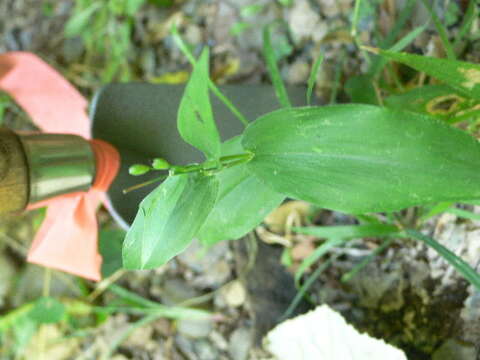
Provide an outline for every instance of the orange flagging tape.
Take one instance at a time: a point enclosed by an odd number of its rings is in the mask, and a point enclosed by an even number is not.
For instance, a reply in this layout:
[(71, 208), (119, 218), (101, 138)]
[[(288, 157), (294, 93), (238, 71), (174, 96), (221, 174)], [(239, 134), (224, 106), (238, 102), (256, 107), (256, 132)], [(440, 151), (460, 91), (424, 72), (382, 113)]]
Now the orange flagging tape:
[[(36, 204), (28, 209), (48, 206), (46, 217), (34, 239), (28, 254), (27, 261), (71, 273), (92, 280), (100, 280), (102, 259), (98, 251), (98, 226), (96, 218), (96, 211), (101, 202), (109, 207), (106, 192), (117, 174), (120, 164), (120, 156), (114, 147), (103, 141), (95, 139), (90, 141), (96, 157), (96, 177), (92, 188), (87, 192), (64, 195)], [(87, 100), (63, 77), (50, 66), (34, 54), (23, 52), (0, 53), (0, 89), (9, 94), (41, 130), (50, 133), (76, 134), (90, 140), (90, 122), (86, 112)]]

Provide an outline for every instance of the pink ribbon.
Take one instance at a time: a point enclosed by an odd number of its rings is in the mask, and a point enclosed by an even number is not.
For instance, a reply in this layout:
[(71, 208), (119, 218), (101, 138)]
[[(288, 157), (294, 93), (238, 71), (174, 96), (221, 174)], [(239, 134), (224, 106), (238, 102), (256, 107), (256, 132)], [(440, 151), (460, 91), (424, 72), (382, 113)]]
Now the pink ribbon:
[[(48, 206), (46, 217), (34, 239), (28, 254), (27, 261), (71, 273), (85, 278), (97, 281), (101, 279), (101, 265), (102, 259), (98, 251), (98, 226), (96, 218), (96, 211), (101, 202), (109, 207), (106, 192), (113, 181), (119, 169), (120, 159), (118, 152), (108, 143), (96, 139), (91, 141), (96, 161), (96, 177), (92, 188), (87, 192), (82, 192), (60, 196), (40, 203), (34, 204), (29, 209)], [(51, 67), (34, 54), (23, 52), (12, 52), (0, 55), (0, 89), (8, 93), (43, 132), (53, 133), (75, 134), (90, 140), (90, 122), (86, 112), (88, 102), (70, 83)]]

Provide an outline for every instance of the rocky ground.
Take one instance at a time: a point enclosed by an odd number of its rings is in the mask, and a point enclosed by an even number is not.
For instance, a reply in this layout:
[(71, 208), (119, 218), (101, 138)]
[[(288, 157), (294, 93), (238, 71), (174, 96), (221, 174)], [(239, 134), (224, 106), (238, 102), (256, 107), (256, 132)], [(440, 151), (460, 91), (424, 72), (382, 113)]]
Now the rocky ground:
[[(171, 359), (206, 360), (228, 359), (239, 360), (272, 358), (262, 347), (262, 336), (276, 324), (296, 294), (292, 276), (296, 266), (318, 246), (319, 239), (288, 233), (292, 222), (303, 223), (306, 217), (305, 203), (295, 203), (284, 207), (265, 224), (241, 241), (220, 243), (207, 252), (196, 243), (176, 259), (158, 270), (114, 274), (116, 283), (146, 298), (168, 305), (187, 305), (214, 312), (216, 316), (209, 320), (182, 319), (177, 321), (158, 319), (132, 330), (122, 343), (114, 348), (111, 359)], [(154, 82), (181, 81), (190, 68), (186, 60), (174, 43), (168, 29), (174, 21), (197, 54), (205, 43), (212, 48), (212, 77), (219, 83), (243, 84), (269, 82), (261, 53), (262, 41), (261, 27), (276, 20), (283, 20), (288, 26), (280, 27), (274, 36), (274, 46), (279, 55), (282, 75), (289, 85), (305, 85), (314, 59), (321, 50), (326, 57), (317, 79), (316, 96), (321, 103), (330, 102), (333, 93), (338, 101), (346, 100), (342, 85), (348, 77), (366, 70), (367, 64), (351, 38), (350, 25), (353, 3), (349, 0), (295, 0), (287, 7), (280, 1), (221, 0), (184, 0), (163, 8), (150, 2), (134, 16), (132, 43), (124, 60), (129, 79)], [(324, 302), (339, 311), (359, 329), (394, 344), (406, 352), (409, 359), (462, 360), (478, 359), (480, 339), (480, 295), (440, 257), (420, 243), (403, 239), (395, 240), (390, 247), (368, 265), (351, 282), (343, 283), (340, 278), (380, 245), (379, 239), (357, 239), (348, 246), (335, 248), (331, 254), (335, 261), (315, 282), (309, 301), (302, 301), (295, 311), (299, 313)], [(63, 29), (74, 8), (73, 1), (0, 0), (0, 52), (21, 50), (35, 52), (58, 69), (89, 98), (101, 84), (109, 62), (100, 54), (90, 54), (79, 37), (65, 38)], [(25, 253), (43, 213), (37, 212), (2, 219), (0, 226), (0, 315), (42, 295), (43, 269), (24, 263)], [(139, 317), (120, 312), (109, 315), (99, 326), (91, 327), (81, 336), (66, 336), (62, 327), (50, 324), (28, 344), (23, 358), (34, 359), (39, 350), (38, 345), (61, 337), (62, 341), (48, 347), (45, 359), (98, 359), (108, 353), (111, 346)], [(458, 218), (451, 213), (433, 217), (425, 226), (442, 243), (476, 268), (480, 260), (480, 222)], [(404, 1), (375, 1), (364, 3), (359, 36), (363, 44), (375, 44), (376, 35), (388, 33)], [(50, 293), (58, 298), (81, 299), (100, 305), (109, 304), (113, 297), (107, 290), (90, 299), (83, 290), (96, 287), (64, 274), (54, 273)], [(431, 27), (415, 40), (408, 50), (438, 55), (443, 55), (435, 29)], [(313, 212), (316, 225), (353, 224), (353, 218), (341, 214), (318, 210)], [(15, 105), (9, 105), (3, 123), (17, 129), (32, 129), (28, 119)], [(428, 21), (428, 14), (419, 3), (418, 9), (407, 23), (405, 32)], [(289, 267), (281, 263), (284, 245), (290, 246), (293, 260)], [(478, 40), (465, 55), (471, 62), (480, 59)], [(115, 228), (107, 213), (101, 212), (101, 220), (105, 228)], [(452, 33), (462, 13), (449, 13)], [(250, 5), (262, 5), (257, 12), (243, 10)], [(402, 214), (407, 220), (415, 217), (414, 210)], [(377, 9), (368, 7), (370, 3), (381, 3)]]

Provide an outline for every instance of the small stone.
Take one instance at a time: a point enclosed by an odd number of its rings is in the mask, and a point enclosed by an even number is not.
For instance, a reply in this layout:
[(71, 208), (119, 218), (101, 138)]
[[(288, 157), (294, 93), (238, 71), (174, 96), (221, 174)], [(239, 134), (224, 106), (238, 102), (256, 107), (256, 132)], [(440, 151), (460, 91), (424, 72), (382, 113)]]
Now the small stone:
[(297, 43), (310, 39), (320, 21), (320, 17), (310, 6), (308, 1), (304, 0), (300, 0), (295, 2), (295, 4), (290, 14), (289, 19), (289, 23), (294, 39)]
[(197, 355), (197, 359), (208, 360), (218, 360), (219, 356), (219, 351), (208, 342), (204, 340), (199, 340), (194, 343), (194, 351)]
[(310, 72), (310, 67), (306, 62), (302, 61), (297, 61), (292, 64), (288, 70), (287, 81), (289, 84), (296, 85), (302, 84), (306, 83), (307, 80)]
[(190, 24), (186, 29), (184, 35), (185, 40), (190, 44), (195, 45), (199, 44), (203, 42), (203, 34), (199, 26), (198, 26), (194, 24)]
[(252, 346), (252, 335), (250, 329), (246, 328), (247, 327), (243, 327), (235, 330), (232, 334), (230, 338), (229, 345), (229, 353), (233, 360), (247, 360), (250, 350)]
[(221, 290), (221, 292), (227, 304), (232, 307), (238, 307), (244, 304), (246, 297), (246, 292), (245, 288), (239, 280), (235, 280), (224, 286)]
[(127, 339), (126, 338), (125, 345), (135, 347), (145, 347), (145, 344), (152, 339), (154, 328), (151, 326), (144, 326), (137, 328)]
[(196, 290), (191, 287), (188, 283), (180, 279), (168, 279), (161, 285), (157, 285), (154, 287), (152, 287), (152, 294), (156, 296), (160, 296), (164, 304), (169, 305), (174, 305), (185, 301), (200, 295)]
[(209, 336), (209, 340), (214, 344), (217, 349), (224, 351), (228, 349), (228, 343), (224, 336), (220, 332), (216, 331), (212, 331)]
[(208, 288), (213, 289), (217, 289), (228, 280), (231, 274), (231, 270), (230, 266), (227, 262), (222, 260), (216, 263), (207, 271), (193, 280), (193, 283), (198, 287), (204, 289)]
[(211, 319), (180, 319), (177, 324), (177, 331), (181, 334), (187, 337), (196, 339), (203, 338), (207, 337), (213, 329), (213, 324)]

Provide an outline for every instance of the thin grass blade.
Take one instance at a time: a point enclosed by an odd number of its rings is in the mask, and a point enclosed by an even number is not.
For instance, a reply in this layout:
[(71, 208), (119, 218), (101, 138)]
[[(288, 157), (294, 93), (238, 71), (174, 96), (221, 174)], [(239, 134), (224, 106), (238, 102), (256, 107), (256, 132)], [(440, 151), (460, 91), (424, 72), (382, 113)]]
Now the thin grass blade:
[(338, 238), (345, 239), (369, 237), (377, 237), (395, 234), (399, 231), (397, 226), (385, 224), (368, 224), (366, 225), (355, 225), (333, 226), (303, 227), (294, 227), (293, 230), (298, 233), (312, 235), (321, 238)]
[(480, 65), (467, 62), (447, 59), (442, 59), (428, 56), (424, 56), (366, 47), (368, 50), (392, 60), (402, 63), (435, 78), (444, 82), (461, 93), (471, 98), (480, 99)]
[(448, 249), (432, 238), (412, 229), (408, 229), (404, 231), (408, 236), (423, 242), (433, 249), (447, 261), (468, 281), (480, 291), (480, 275), (468, 264), (463, 260)]
[(311, 99), (314, 87), (315, 86), (318, 73), (319, 69), (322, 64), (324, 59), (324, 55), (323, 54), (319, 54), (312, 67), (311, 70), (308, 80), (308, 86), (306, 96), (306, 102), (309, 107), (311, 104)]
[(323, 272), (334, 262), (331, 258), (322, 264), (312, 273), (301, 287), (289, 306), (279, 321), (280, 322), (288, 318), (292, 315), (296, 308), (304, 297), (306, 293)]
[(267, 68), (270, 76), (278, 99), (281, 106), (285, 108), (289, 108), (292, 106), (285, 88), (284, 83), (279, 70), (273, 47), (271, 41), (271, 28), (276, 25), (275, 23), (270, 25), (265, 26), (263, 30), (263, 54), (265, 58)]
[(369, 255), (358, 264), (350, 271), (342, 276), (341, 281), (343, 282), (347, 282), (353, 279), (358, 273), (358, 272), (371, 262), (377, 256), (390, 246), (395, 239), (394, 238), (391, 238), (384, 240), (382, 244), (373, 250), (371, 254)]
[(303, 260), (295, 274), (294, 278), (296, 286), (298, 287), (300, 280), (307, 269), (308, 269), (324, 255), (333, 248), (341, 245), (347, 241), (347, 239), (341, 239), (335, 238), (337, 239), (330, 239), (326, 241), (321, 245), (315, 249), (315, 251)]
[(448, 59), (452, 60), (456, 60), (456, 55), (453, 46), (448, 37), (448, 32), (446, 28), (440, 20), (434, 10), (426, 0), (422, 0), (423, 4), (429, 13), (436, 28), (440, 37)]

